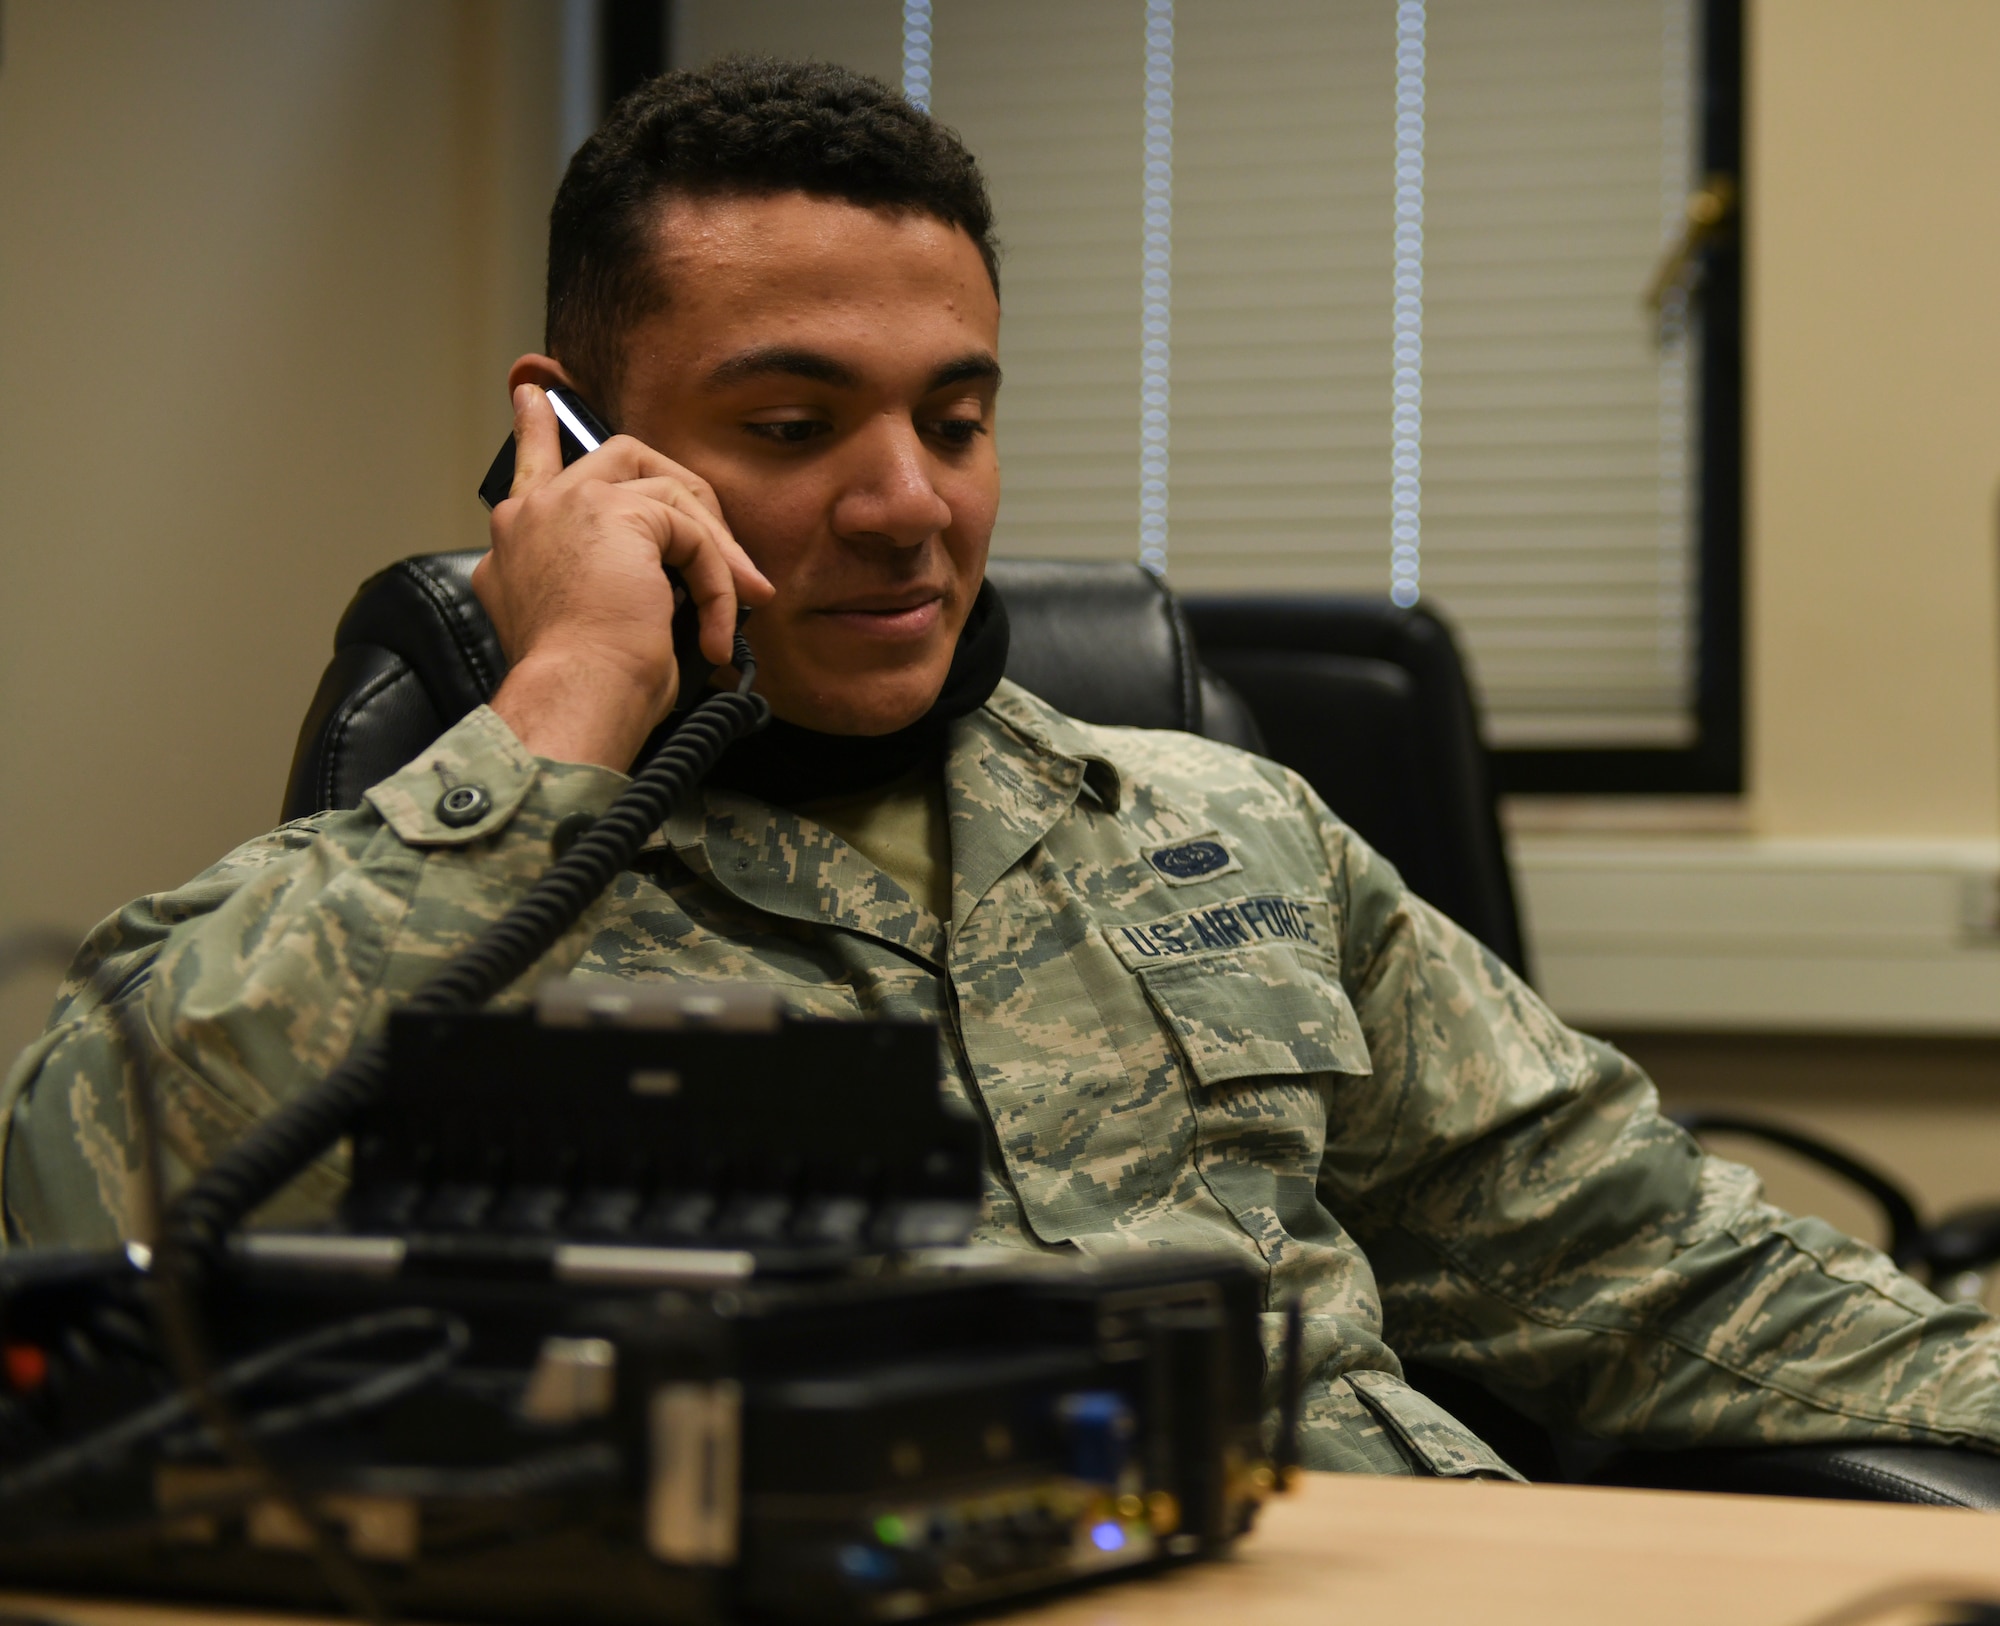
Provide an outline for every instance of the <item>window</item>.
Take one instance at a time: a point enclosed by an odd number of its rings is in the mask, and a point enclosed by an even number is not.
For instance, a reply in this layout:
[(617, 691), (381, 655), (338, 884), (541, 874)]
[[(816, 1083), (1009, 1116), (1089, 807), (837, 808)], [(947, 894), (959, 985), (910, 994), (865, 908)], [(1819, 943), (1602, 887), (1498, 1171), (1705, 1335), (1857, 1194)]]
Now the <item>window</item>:
[(684, 0), (673, 9), (675, 59), (698, 62), (729, 48), (834, 57), (905, 85), (967, 139), (991, 179), (1003, 241), (1006, 484), (996, 552), (1145, 559), (1183, 592), (1386, 592), (1439, 609), (1461, 632), (1508, 790), (1729, 792), (1740, 788), (1738, 248), (1726, 229), (1703, 244), (1688, 291), (1655, 319), (1640, 298), (1704, 176), (1738, 174), (1741, 0), (1066, 0)]

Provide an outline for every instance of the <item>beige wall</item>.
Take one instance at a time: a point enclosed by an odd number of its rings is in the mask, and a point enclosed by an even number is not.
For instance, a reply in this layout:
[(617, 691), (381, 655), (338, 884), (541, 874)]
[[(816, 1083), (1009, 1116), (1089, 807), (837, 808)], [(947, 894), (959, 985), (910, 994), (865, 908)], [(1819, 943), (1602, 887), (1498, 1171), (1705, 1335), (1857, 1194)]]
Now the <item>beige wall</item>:
[[(540, 0), (14, 0), (6, 9), (0, 109), (0, 768), (0, 926), (43, 920), (78, 931), (130, 895), (174, 884), (273, 821), (298, 721), (326, 655), (338, 609), (366, 571), (413, 550), (475, 544), (484, 533), (470, 489), (505, 429), (504, 363), (537, 338), (544, 215), (556, 174), (556, 6)], [(0, 1044), (11, 1050), (37, 1024), (48, 983), (34, 979), (0, 993)]]
[[(1756, 837), (1949, 838), (1990, 842), (2000, 835), (2000, 147), (2000, 7), (1991, 0), (1748, 0), (1748, 619), (1749, 829)], [(1930, 1217), (1964, 1202), (2000, 1200), (2000, 1041), (1676, 1034), (1625, 1039), (1672, 1106), (1722, 1106), (1816, 1130), (1874, 1159), (1912, 1189)], [(1870, 1234), (1871, 1214), (1843, 1188), (1785, 1155), (1738, 1142), (1724, 1148), (1759, 1167), (1777, 1201)], [(1823, 979), (1825, 935), (1792, 958), (1799, 977)]]
[(731, 53), (774, 54), (831, 61), (900, 86), (902, 63), (901, 5), (894, 0), (676, 0), (673, 10), (672, 57), (676, 63), (694, 67)]
[(1996, 582), (1996, 504), (2000, 504), (2000, 40), (2000, 7), (1989, 0), (1752, 0), (1750, 53), (1749, 604), (1751, 771), (1756, 828), (1769, 835), (2000, 835), (2000, 582)]
[(412, 551), (478, 543), (484, 530), (471, 490), (507, 423), (504, 364), (538, 337), (541, 239), (556, 172), (556, 5), (534, 0), (10, 0), (0, 76), (0, 544), (5, 559), (0, 619), (0, 925), (37, 919), (80, 929), (130, 895), (176, 883), (274, 821), (297, 725), (327, 654), (337, 611), (367, 570)]
[[(2000, 837), (2000, 823), (2000, 151), (2000, 7), (1989, 0), (1751, 0), (1747, 72), (1749, 221), (1747, 628), (1752, 830), (1774, 837)], [(1682, 1035), (1633, 1035), (1620, 1041), (1657, 1079), (1669, 1106), (1716, 1105), (1792, 1123), (1860, 1152), (1909, 1186), (1929, 1218), (1965, 1203), (2000, 1200), (2000, 1045), (1992, 1041)], [(1774, 1200), (1871, 1236), (1875, 1217), (1848, 1190), (1787, 1155), (1736, 1140), (1718, 1145), (1763, 1172)]]

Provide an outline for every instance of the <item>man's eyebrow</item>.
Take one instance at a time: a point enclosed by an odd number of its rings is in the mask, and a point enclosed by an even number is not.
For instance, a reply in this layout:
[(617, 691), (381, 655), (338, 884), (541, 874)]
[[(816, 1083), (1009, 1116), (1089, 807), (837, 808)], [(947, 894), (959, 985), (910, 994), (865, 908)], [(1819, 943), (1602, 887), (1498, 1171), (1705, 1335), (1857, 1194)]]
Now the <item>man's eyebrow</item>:
[[(803, 347), (767, 346), (744, 351), (721, 362), (709, 372), (705, 383), (712, 389), (727, 388), (754, 378), (773, 375), (794, 376), (840, 388), (858, 388), (862, 379), (852, 367), (824, 353)], [(997, 386), (1001, 378), (1000, 364), (989, 352), (972, 351), (935, 369), (927, 383), (926, 394), (969, 381), (990, 381)]]
[(1000, 365), (990, 353), (981, 351), (969, 353), (945, 364), (932, 375), (927, 393), (934, 393), (955, 384), (971, 381), (989, 381), (997, 387), (1002, 377)]
[(821, 352), (800, 347), (768, 346), (744, 351), (718, 364), (708, 375), (706, 382), (709, 388), (724, 388), (764, 375), (789, 375), (842, 388), (856, 388), (861, 382), (859, 375), (847, 365)]

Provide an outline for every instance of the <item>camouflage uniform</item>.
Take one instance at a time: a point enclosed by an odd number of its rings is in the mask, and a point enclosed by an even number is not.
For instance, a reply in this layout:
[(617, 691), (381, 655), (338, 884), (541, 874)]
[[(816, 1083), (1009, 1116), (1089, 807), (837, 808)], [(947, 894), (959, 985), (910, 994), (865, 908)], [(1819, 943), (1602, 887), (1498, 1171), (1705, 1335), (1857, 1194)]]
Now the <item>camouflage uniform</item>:
[[(1764, 1204), (1748, 1171), (1705, 1156), (1657, 1113), (1652, 1086), (1622, 1055), (1568, 1030), (1491, 955), (1417, 898), (1287, 770), (1187, 735), (1085, 727), (1008, 685), (955, 726), (946, 774), (955, 887), (949, 924), (818, 824), (722, 790), (675, 816), (551, 959), (579, 975), (772, 982), (804, 1013), (930, 1017), (947, 1034), (948, 1085), (991, 1126), (984, 1240), (1028, 1249), (1180, 1246), (1234, 1250), (1262, 1272), (1272, 1307), (1301, 1294), (1308, 1317), (1307, 1462), (1325, 1468), (1454, 1474), (1511, 1473), (1486, 1444), (1402, 1382), (1399, 1352), (1473, 1376), (1532, 1414), (1595, 1434), (1666, 1446), (1870, 1437), (2000, 1444), (2000, 1330), (1977, 1311), (1942, 1304), (1868, 1248)], [(624, 781), (605, 769), (536, 761), (490, 711), (479, 711), (350, 811), (305, 819), (248, 845), (184, 889), (133, 904), (93, 935), (49, 1031), (17, 1064), (0, 1099), (10, 1118), (0, 1197), (16, 1240), (108, 1239), (132, 1225), (134, 1153), (116, 1033), (80, 983), (103, 961), (157, 1042), (175, 1155), (196, 1164), (339, 1058), (360, 1031), (507, 908), (546, 863), (556, 821), (607, 804)], [(478, 784), (493, 807), (458, 829), (437, 817), (442, 789)], [(329, 1162), (284, 1199), (293, 1215), (326, 1208), (341, 1176)]]

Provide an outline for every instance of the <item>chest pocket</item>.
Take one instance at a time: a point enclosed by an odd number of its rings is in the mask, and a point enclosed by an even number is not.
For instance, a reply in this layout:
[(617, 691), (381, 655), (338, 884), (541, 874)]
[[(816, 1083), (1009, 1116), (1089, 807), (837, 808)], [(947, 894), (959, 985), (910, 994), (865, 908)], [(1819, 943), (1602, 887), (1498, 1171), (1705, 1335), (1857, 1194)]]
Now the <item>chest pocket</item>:
[(1300, 1245), (1339, 1246), (1344, 1233), (1317, 1197), (1318, 1177), (1341, 1085), (1372, 1071), (1358, 1018), (1330, 965), (1309, 949), (1273, 943), (1146, 967), (1137, 974), (1153, 1011), (1172, 1037), (1185, 1072), (1194, 1136), (1187, 1153), (1195, 1175), (1273, 1265)]
[(1171, 1033), (1194, 1082), (1203, 1087), (1256, 1077), (1328, 1073), (1367, 1075), (1372, 1069), (1358, 1019), (1343, 988), (1318, 954), (1286, 945), (1273, 943), (1146, 967), (1137, 973), (1151, 1006)]

